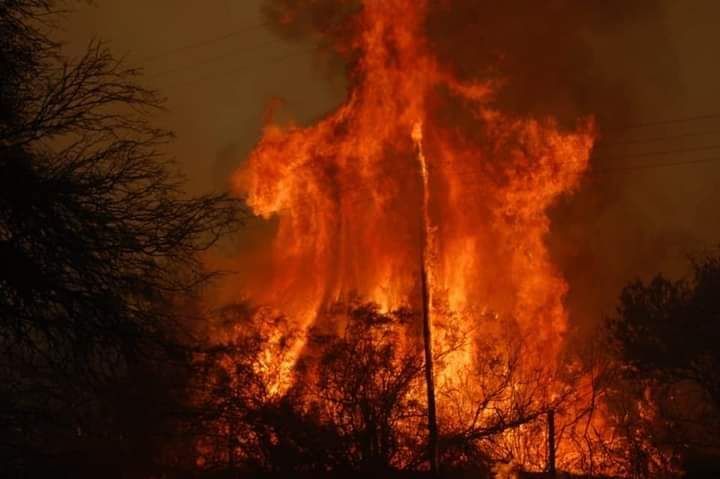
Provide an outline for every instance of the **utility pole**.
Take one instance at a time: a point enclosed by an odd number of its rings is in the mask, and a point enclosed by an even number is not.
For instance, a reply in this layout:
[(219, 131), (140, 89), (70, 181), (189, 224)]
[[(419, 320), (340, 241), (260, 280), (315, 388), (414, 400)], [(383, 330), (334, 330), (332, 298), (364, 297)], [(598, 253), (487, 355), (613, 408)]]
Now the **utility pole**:
[(424, 368), (427, 393), (428, 419), (428, 452), (432, 477), (437, 477), (439, 472), (439, 454), (437, 416), (434, 377), (432, 338), (431, 307), (431, 297), (427, 266), (431, 239), (430, 234), (429, 203), (428, 172), (422, 146), (422, 123), (416, 123), (412, 132), (412, 137), (416, 145), (421, 171), (423, 194), (423, 202), (420, 221), (420, 276), (422, 303), (422, 318), (425, 368)]
[(429, 442), (428, 446), (431, 472), (433, 476), (437, 476), (439, 468), (439, 457), (437, 417), (435, 395), (431, 324), (430, 311), (430, 301), (427, 280), (427, 271), (423, 261), (421, 267), (422, 311), (423, 333), (425, 365), (425, 377), (427, 390)]
[(547, 413), (547, 441), (548, 447), (547, 470), (549, 477), (554, 478), (556, 477), (556, 454), (555, 431), (555, 413), (553, 409), (550, 409)]

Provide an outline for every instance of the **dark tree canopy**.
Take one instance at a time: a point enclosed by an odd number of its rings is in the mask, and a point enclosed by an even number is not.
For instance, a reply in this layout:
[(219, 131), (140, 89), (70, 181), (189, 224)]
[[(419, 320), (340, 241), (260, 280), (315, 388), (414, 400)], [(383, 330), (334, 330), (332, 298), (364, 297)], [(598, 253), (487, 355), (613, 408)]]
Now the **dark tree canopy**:
[[(615, 409), (618, 424), (634, 445), (635, 463), (640, 466), (659, 454), (648, 454), (649, 449), (658, 451), (691, 477), (717, 477), (720, 471), (720, 347), (720, 256), (717, 252), (692, 261), (691, 275), (685, 279), (671, 280), (659, 275), (647, 283), (636, 281), (623, 288), (616, 316), (610, 319), (610, 340), (620, 368), (619, 383), (610, 388), (608, 404)], [(647, 467), (638, 468), (647, 476)]]
[(716, 407), (720, 409), (720, 319), (720, 256), (712, 255), (693, 262), (692, 278), (675, 281), (657, 275), (648, 285), (637, 281), (626, 287), (621, 294), (617, 317), (611, 323), (612, 335), (621, 356), (637, 373), (667, 381), (690, 381), (701, 387)]
[(129, 427), (115, 401), (133, 394), (135, 401), (152, 402), (153, 398), (142, 397), (142, 388), (159, 381), (152, 374), (172, 376), (172, 360), (183, 358), (173, 301), (180, 295), (189, 294), (211, 276), (202, 267), (197, 255), (237, 226), (238, 204), (222, 194), (187, 198), (182, 189), (182, 179), (162, 151), (172, 135), (151, 125), (150, 114), (163, 106), (160, 97), (137, 84), (139, 72), (124, 66), (100, 43), (92, 43), (80, 59), (63, 60), (59, 45), (47, 36), (56, 13), (54, 2), (39, 0), (10, 0), (0, 3), (0, 272), (0, 428), (7, 433), (0, 447), (0, 461), (8, 470), (24, 468), (41, 456), (56, 461), (70, 453), (87, 454), (86, 446), (101, 437), (121, 449), (129, 440)]

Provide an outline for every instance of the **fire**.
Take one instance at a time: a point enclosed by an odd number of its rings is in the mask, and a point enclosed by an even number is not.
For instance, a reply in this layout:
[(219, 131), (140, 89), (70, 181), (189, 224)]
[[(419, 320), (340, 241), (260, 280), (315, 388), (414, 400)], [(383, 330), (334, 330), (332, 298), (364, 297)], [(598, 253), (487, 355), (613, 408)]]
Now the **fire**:
[[(283, 312), (302, 331), (314, 326), (324, 308), (354, 296), (379, 305), (382, 310), (419, 306), (421, 262), (427, 268), (435, 350), (444, 350), (454, 329), (499, 334), (485, 318), (497, 314), (517, 319), (519, 336), (528, 339), (522, 367), (554, 370), (568, 319), (562, 302), (568, 286), (552, 262), (544, 240), (550, 228), (547, 210), (560, 195), (573, 191), (587, 168), (595, 136), (592, 119), (579, 119), (573, 131), (562, 130), (553, 118), (527, 118), (504, 112), (493, 104), (494, 94), (502, 88), (502, 78), (482, 81), (463, 80), (435, 55), (423, 30), (429, 7), (427, 0), (365, 0), (353, 22), (349, 94), (343, 106), (310, 127), (268, 125), (247, 163), (234, 177), (234, 190), (245, 196), (256, 214), (278, 221), (272, 249), (273, 269), (270, 283), (242, 285), (243, 294)], [(472, 364), (476, 345), (469, 343), (446, 357), (435, 373), (440, 383), (447, 383)], [(278, 393), (292, 383), (293, 366), (306, 347), (300, 334), (282, 368), (286, 375), (278, 384)]]

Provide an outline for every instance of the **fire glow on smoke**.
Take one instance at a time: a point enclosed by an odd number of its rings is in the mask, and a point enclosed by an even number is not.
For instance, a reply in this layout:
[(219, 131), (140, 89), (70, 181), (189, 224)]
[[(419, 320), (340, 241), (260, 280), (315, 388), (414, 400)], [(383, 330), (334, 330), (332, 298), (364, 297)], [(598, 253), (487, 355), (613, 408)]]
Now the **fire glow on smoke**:
[[(567, 319), (563, 301), (568, 286), (552, 262), (544, 240), (551, 225), (546, 211), (558, 197), (575, 189), (587, 167), (595, 136), (592, 119), (578, 118), (575, 130), (561, 129), (552, 117), (534, 118), (503, 111), (492, 100), (503, 87), (503, 78), (478, 83), (460, 78), (436, 56), (424, 33), (427, 0), (366, 0), (352, 21), (355, 34), (350, 45), (350, 88), (344, 105), (311, 127), (265, 125), (263, 136), (244, 167), (234, 176), (234, 186), (259, 216), (279, 219), (273, 244), (271, 284), (246, 285), (242, 293), (283, 313), (302, 332), (316, 325), (321, 311), (338, 302), (358, 297), (387, 311), (403, 307), (419, 308), (421, 257), (428, 272), (435, 351), (444, 351), (456, 330), (495, 333), (496, 322), (486, 320), (493, 315), (515, 318), (518, 336), (526, 340), (522, 368), (552, 373), (561, 350)], [(476, 345), (471, 341), (445, 357), (436, 373), (441, 389), (474, 363)], [(294, 363), (306, 347), (299, 334), (277, 387), (279, 393), (292, 384)], [(423, 234), (427, 236), (427, 254), (421, 254)], [(556, 394), (551, 384), (541, 394)], [(444, 405), (439, 397), (441, 416)]]
[(502, 78), (493, 84), (461, 82), (434, 57), (422, 34), (426, 8), (422, 0), (367, 1), (357, 20), (359, 34), (353, 44), (356, 54), (348, 99), (338, 110), (311, 127), (268, 127), (245, 167), (234, 177), (237, 191), (246, 195), (253, 210), (264, 217), (279, 216), (279, 226), (273, 247), (277, 271), (271, 285), (262, 285), (252, 296), (283, 311), (308, 328), (321, 308), (354, 294), (387, 310), (419, 303), (419, 257), (423, 180), (417, 157), (417, 142), (421, 143), (427, 167), (432, 250), (427, 257), (434, 307), (470, 317), (478, 311), (493, 311), (515, 317), (547, 360), (552, 363), (561, 346), (567, 320), (562, 300), (568, 287), (551, 262), (544, 240), (550, 226), (546, 210), (559, 195), (573, 190), (587, 166), (594, 139), (591, 120), (580, 118), (575, 132), (561, 132), (552, 118), (517, 118), (491, 107), (494, 89), (502, 88)]

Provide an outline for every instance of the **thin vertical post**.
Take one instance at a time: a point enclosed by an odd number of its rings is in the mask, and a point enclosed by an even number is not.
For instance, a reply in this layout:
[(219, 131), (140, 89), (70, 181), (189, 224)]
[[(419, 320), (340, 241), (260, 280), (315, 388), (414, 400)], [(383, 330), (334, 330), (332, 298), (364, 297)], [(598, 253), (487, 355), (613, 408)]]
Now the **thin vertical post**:
[(547, 441), (548, 447), (547, 470), (549, 476), (553, 478), (556, 477), (556, 454), (555, 431), (555, 415), (554, 410), (550, 409), (547, 414)]
[(425, 368), (424, 368), (427, 393), (428, 417), (428, 450), (431, 473), (435, 478), (439, 472), (439, 451), (436, 401), (434, 379), (433, 354), (432, 342), (431, 291), (429, 283), (428, 260), (431, 241), (430, 232), (428, 171), (422, 143), (423, 134), (422, 123), (418, 122), (413, 126), (412, 138), (416, 145), (417, 155), (419, 163), (422, 183), (422, 196), (423, 200), (420, 217), (420, 266), (422, 305), (422, 318)]
[(427, 271), (423, 261), (421, 267), (422, 311), (423, 333), (425, 364), (425, 376), (427, 392), (429, 444), (428, 444), (430, 465), (432, 476), (437, 476), (439, 468), (438, 430), (435, 393), (431, 327), (430, 306), (427, 279)]

